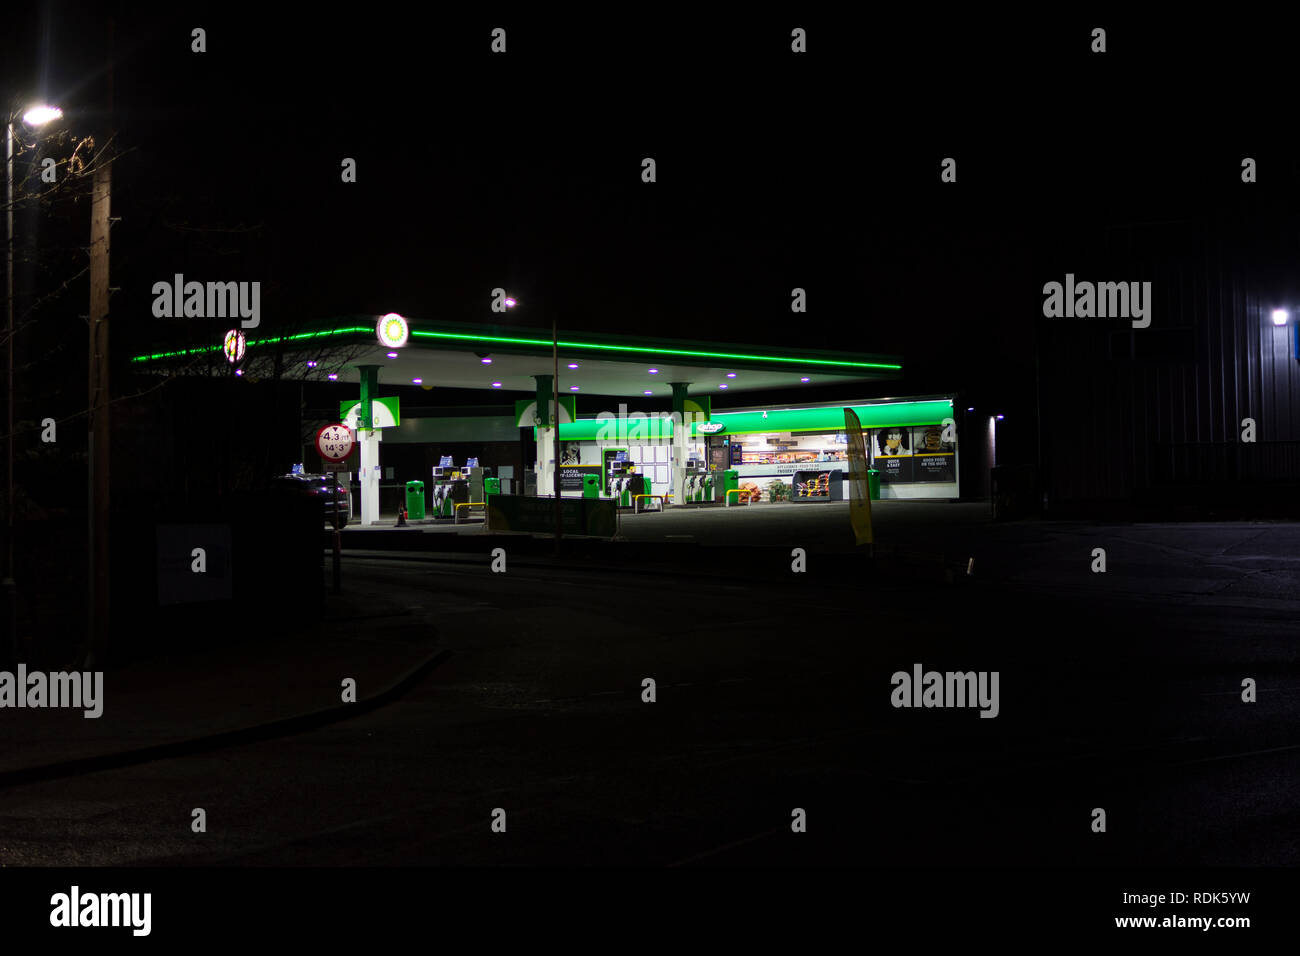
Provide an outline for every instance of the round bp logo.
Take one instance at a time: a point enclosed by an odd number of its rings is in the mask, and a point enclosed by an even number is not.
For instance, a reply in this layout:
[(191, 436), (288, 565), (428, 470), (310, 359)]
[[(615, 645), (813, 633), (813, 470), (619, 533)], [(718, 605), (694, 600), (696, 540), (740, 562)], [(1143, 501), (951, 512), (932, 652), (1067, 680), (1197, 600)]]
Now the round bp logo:
[(406, 320), (396, 313), (390, 313), (380, 318), (377, 327), (378, 338), (383, 345), (390, 348), (397, 348), (405, 345), (409, 335), (409, 330)]
[(242, 360), (245, 354), (246, 340), (242, 331), (232, 329), (226, 333), (223, 346), (224, 352), (228, 362), (233, 364)]

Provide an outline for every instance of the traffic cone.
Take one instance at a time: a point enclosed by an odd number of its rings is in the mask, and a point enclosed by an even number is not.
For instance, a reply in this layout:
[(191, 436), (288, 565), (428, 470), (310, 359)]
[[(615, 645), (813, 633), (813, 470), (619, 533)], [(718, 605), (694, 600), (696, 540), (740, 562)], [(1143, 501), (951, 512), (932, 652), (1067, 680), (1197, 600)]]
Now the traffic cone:
[(407, 513), (404, 505), (399, 507), (397, 527), (403, 527), (407, 526)]

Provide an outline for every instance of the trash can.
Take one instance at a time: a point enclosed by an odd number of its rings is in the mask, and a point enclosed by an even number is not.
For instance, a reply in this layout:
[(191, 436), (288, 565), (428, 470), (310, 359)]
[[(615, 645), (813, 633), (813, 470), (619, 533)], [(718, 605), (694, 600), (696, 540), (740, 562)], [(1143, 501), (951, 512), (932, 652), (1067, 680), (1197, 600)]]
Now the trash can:
[(501, 479), (494, 477), (484, 479), (484, 488), (485, 500), (496, 494), (500, 494), (500, 485)]
[(879, 469), (869, 468), (867, 473), (868, 477), (868, 484), (869, 498), (872, 500), (880, 500), (880, 473)]
[(424, 483), (420, 481), (408, 481), (405, 486), (405, 498), (407, 515), (409, 520), (423, 520), (425, 516), (425, 504)]
[(600, 480), (598, 476), (594, 475), (585, 475), (583, 478), (583, 498), (598, 498), (600, 489)]

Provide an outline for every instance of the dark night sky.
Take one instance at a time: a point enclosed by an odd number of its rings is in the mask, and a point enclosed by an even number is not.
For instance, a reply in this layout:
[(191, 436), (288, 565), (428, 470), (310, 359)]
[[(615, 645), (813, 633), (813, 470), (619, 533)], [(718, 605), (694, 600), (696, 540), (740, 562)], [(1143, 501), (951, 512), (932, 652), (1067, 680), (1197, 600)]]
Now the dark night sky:
[[(263, 281), (265, 322), (395, 310), (419, 318), (489, 322), (488, 290), (505, 285), (528, 305), (513, 321), (566, 327), (904, 354), (910, 391), (997, 387), (980, 363), (1025, 370), (1033, 358), (1027, 327), (1040, 303), (1042, 282), (1060, 276), (1109, 224), (1203, 216), (1237, 239), (1279, 230), (1290, 242), (1296, 161), (1278, 113), (1266, 28), (1239, 37), (1225, 27), (1169, 26), (1110, 17), (1112, 51), (1102, 59), (1086, 52), (1090, 20), (917, 16), (912, 21), (796, 15), (716, 18), (648, 11), (578, 22), (488, 14), (452, 18), (427, 5), (373, 15), (303, 14), (279, 23), (257, 8), (183, 7), (158, 20), (125, 5), (115, 14), (114, 123), (124, 157), (115, 169), (113, 246), (115, 344), (166, 345), (169, 330), (149, 317), (151, 283), (173, 275)], [(106, 8), (57, 3), (18, 10), (3, 74), (6, 99), (41, 91), (67, 105), (69, 125), (104, 122)], [(1277, 177), (1244, 202), (1236, 165), (1248, 153)], [(808, 288), (810, 315), (795, 323), (787, 305), (792, 286)], [(812, 53), (798, 58), (788, 52), (790, 26), (806, 26)], [(938, 160), (958, 157), (958, 185), (939, 184)], [(508, 28), (508, 55), (488, 53), (490, 28)], [(341, 157), (358, 159), (359, 183), (339, 182)], [(190, 53), (190, 28), (207, 28), (209, 53)], [(658, 160), (658, 183), (639, 182), (641, 157)]]

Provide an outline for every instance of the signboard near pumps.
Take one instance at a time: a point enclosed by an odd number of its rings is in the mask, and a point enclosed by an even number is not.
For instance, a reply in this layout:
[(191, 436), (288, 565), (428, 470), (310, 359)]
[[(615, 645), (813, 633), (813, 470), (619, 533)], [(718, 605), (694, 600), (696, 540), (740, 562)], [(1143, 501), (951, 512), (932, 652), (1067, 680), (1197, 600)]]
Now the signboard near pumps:
[(579, 492), (583, 490), (583, 481), (586, 476), (592, 475), (602, 479), (602, 465), (563, 465), (560, 470), (561, 492)]
[(321, 469), (323, 473), (336, 472), (360, 472), (360, 457), (358, 448), (348, 459), (341, 461), (330, 461), (325, 459), (321, 459)]

